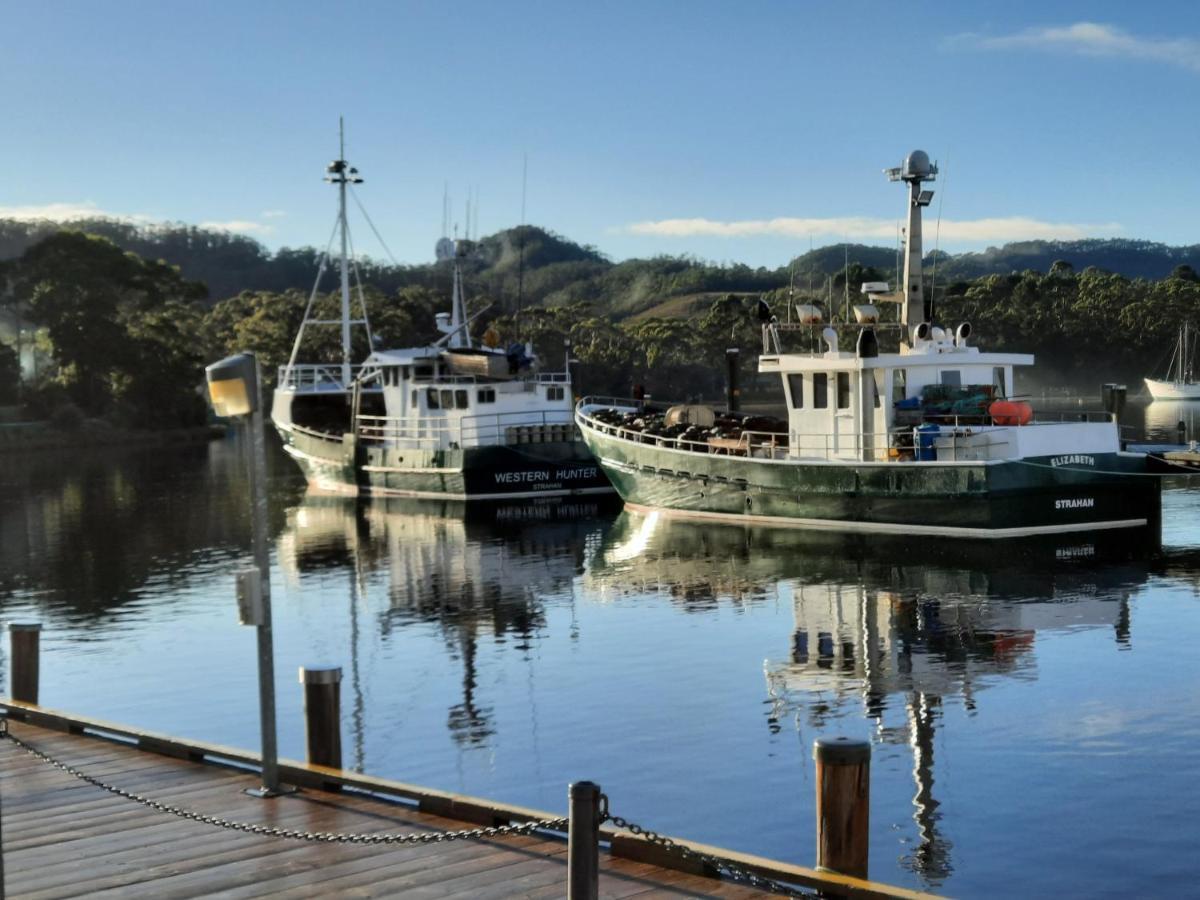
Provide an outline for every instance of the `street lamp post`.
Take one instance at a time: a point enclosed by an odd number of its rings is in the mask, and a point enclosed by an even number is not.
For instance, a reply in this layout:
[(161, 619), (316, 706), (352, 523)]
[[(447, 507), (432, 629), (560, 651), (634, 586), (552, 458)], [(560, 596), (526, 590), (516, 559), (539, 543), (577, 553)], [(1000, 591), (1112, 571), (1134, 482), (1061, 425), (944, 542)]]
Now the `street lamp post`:
[(262, 754), (262, 787), (248, 792), (260, 797), (272, 797), (288, 791), (279, 782), (277, 747), (270, 586), (264, 429), (258, 361), (252, 353), (240, 353), (206, 367), (206, 374), (211, 402), (216, 415), (236, 419), (248, 426), (245, 430), (251, 493), (254, 568), (238, 573), (237, 584), (242, 623), (257, 626), (258, 671)]

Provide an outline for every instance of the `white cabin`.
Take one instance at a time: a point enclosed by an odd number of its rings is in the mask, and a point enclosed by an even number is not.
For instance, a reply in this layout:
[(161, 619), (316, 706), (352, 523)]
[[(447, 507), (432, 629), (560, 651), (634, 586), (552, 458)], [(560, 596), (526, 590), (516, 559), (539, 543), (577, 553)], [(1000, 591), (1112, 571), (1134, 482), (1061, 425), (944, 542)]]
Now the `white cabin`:
[(373, 352), (364, 363), (363, 387), (377, 388), (382, 394), (384, 415), (356, 415), (356, 427), (363, 440), (383, 441), (387, 446), (420, 449), (457, 449), (482, 446), (548, 442), (574, 439), (573, 402), (569, 372), (539, 372), (528, 366), (527, 371), (510, 372), (509, 356), (500, 351), (480, 349), (469, 350), (430, 346)]
[[(788, 448), (776, 454), (790, 458), (882, 462), (911, 457), (902, 450), (921, 447), (921, 437), (915, 430), (930, 420), (922, 419), (920, 405), (905, 410), (905, 402), (921, 397), (925, 387), (936, 385), (952, 388), (983, 386), (995, 401), (1012, 397), (1014, 367), (1033, 365), (1033, 355), (985, 352), (966, 343), (966, 336), (951, 336), (937, 329), (933, 337), (900, 347), (900, 351), (866, 356), (839, 348), (836, 334), (826, 328), (826, 352), (765, 354), (759, 357), (759, 372), (780, 374), (787, 404)], [(979, 416), (939, 416), (924, 438), (941, 461), (989, 460), (1073, 452), (1112, 452), (1120, 449), (1116, 425), (1105, 416), (1096, 421), (1038, 422), (1020, 426), (996, 424)]]

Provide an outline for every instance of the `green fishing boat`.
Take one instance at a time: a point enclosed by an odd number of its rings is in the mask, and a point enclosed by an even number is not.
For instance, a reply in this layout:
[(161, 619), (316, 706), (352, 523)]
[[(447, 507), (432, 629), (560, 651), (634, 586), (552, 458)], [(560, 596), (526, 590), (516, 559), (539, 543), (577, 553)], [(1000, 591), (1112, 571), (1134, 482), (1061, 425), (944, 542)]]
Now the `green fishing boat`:
[(1114, 413), (1037, 416), (1027, 402), (1013, 396), (1014, 370), (1034, 364), (1032, 355), (990, 352), (972, 344), (969, 322), (945, 329), (930, 320), (922, 270), (921, 214), (934, 194), (922, 185), (936, 178), (937, 168), (922, 151), (913, 151), (888, 177), (908, 186), (908, 213), (903, 284), (898, 291), (879, 281), (862, 285), (864, 299), (843, 322), (812, 303), (797, 307), (798, 322), (782, 323), (759, 301), (763, 345), (757, 371), (779, 376), (787, 408), (786, 418), (774, 419), (693, 405), (651, 409), (638, 402), (586, 397), (576, 406), (575, 419), (584, 441), (627, 505), (689, 516), (867, 532), (1001, 538), (1063, 532), (1144, 527), (1158, 523), (1161, 490), (1144, 454), (1123, 452)]

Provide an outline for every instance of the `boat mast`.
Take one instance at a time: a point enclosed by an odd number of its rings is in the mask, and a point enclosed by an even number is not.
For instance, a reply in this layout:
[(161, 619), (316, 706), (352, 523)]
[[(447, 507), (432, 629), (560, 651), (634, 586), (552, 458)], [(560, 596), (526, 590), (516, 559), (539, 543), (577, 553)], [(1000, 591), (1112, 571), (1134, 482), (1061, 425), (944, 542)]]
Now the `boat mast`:
[(901, 167), (884, 170), (890, 181), (903, 181), (909, 185), (909, 198), (904, 267), (904, 303), (901, 313), (901, 321), (906, 330), (906, 336), (911, 339), (913, 328), (926, 321), (924, 291), (923, 292), (921, 210), (930, 204), (934, 191), (920, 189), (923, 182), (936, 180), (938, 168), (923, 151), (915, 150), (908, 155)]
[(348, 226), (346, 212), (346, 185), (362, 183), (363, 179), (357, 175), (357, 169), (349, 167), (345, 159), (344, 144), (344, 120), (339, 116), (339, 158), (328, 165), (326, 181), (337, 185), (339, 192), (339, 223), (341, 248), (340, 271), (341, 304), (342, 364), (342, 384), (347, 387), (351, 382), (351, 328), (348, 238)]

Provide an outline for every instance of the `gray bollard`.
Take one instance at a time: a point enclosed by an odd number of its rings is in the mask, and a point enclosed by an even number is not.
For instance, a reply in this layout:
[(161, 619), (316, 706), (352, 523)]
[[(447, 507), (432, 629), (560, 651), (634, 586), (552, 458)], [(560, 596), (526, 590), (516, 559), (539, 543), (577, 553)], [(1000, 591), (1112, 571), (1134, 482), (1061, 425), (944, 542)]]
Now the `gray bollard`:
[(584, 781), (570, 784), (569, 789), (568, 857), (568, 900), (598, 900), (599, 859), (600, 787), (593, 782)]
[(342, 761), (340, 722), (340, 686), (342, 671), (340, 667), (327, 666), (323, 667), (300, 667), (299, 680), (304, 687), (304, 704), (307, 763), (341, 769)]
[(817, 739), (814, 744), (816, 766), (817, 868), (864, 879), (868, 877), (870, 746), (868, 742), (841, 737)]
[(38, 705), (39, 690), (40, 624), (10, 624), (11, 672), (10, 694), (13, 700)]

